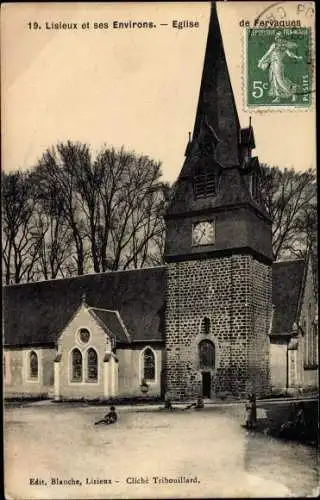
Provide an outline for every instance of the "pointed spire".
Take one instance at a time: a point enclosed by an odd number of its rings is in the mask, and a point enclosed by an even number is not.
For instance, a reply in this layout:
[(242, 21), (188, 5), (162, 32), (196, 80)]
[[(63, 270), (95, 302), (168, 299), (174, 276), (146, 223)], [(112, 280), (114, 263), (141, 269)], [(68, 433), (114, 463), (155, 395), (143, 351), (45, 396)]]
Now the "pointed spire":
[(191, 133), (189, 130), (188, 134), (189, 138), (188, 136), (188, 141), (185, 152), (185, 153), (186, 158), (189, 154), (191, 150), (191, 142), (192, 144), (191, 137)]
[[(250, 115), (249, 120), (249, 126), (243, 129), (241, 129), (240, 139), (240, 143), (242, 148), (242, 156), (247, 155), (248, 157), (248, 151), (250, 151), (250, 156), (251, 154), (251, 150), (255, 148), (255, 141), (253, 129), (252, 124), (252, 119)], [(247, 153), (244, 152), (247, 151)]]
[(193, 141), (198, 141), (205, 131), (209, 129), (213, 148), (216, 149), (215, 158), (224, 166), (235, 166), (239, 164), (239, 148), (240, 126), (228, 70), (216, 8), (216, 2), (212, 2), (207, 42), (197, 111), (193, 135)]

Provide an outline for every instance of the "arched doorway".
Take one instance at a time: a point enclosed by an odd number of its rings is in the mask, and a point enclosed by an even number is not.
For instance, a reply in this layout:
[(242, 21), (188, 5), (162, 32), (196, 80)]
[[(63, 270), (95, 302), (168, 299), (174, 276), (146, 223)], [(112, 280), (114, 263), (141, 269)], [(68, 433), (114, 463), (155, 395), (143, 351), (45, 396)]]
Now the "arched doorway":
[(213, 371), (215, 367), (215, 347), (213, 343), (209, 340), (205, 339), (199, 343), (199, 365), (201, 372), (201, 380), (202, 398), (211, 398), (213, 382)]

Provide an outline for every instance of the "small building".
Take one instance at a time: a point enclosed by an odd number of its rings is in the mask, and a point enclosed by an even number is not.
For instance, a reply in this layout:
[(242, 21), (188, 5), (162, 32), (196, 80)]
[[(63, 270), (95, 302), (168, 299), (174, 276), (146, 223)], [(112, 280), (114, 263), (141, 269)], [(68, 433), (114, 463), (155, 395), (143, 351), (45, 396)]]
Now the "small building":
[(318, 329), (318, 310), (317, 293), (313, 263), (311, 252), (306, 259), (278, 262), (273, 263), (273, 317), (270, 332), (271, 384), (274, 389), (318, 387), (318, 348), (319, 344)]

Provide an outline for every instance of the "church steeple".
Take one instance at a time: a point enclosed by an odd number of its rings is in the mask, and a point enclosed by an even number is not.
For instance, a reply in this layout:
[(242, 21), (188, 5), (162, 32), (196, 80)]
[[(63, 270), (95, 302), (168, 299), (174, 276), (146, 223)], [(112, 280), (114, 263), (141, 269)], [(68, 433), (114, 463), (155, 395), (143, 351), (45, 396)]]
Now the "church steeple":
[(179, 176), (172, 190), (165, 216), (167, 230), (166, 234), (165, 257), (167, 262), (207, 257), (214, 254), (247, 251), (257, 254), (270, 261), (272, 257), (270, 220), (264, 209), (260, 196), (259, 181), (260, 170), (258, 158), (251, 155), (255, 145), (253, 128), (250, 119), (248, 128), (241, 129), (234, 98), (215, 3), (212, 3), (207, 42), (199, 97), (193, 133), (188, 142), (185, 153), (185, 160)]
[(166, 236), (164, 257), (167, 264), (166, 311), (166, 389), (170, 399), (189, 399), (198, 395), (208, 398), (219, 392), (238, 390), (242, 395), (252, 390), (260, 394), (268, 391), (268, 329), (271, 306), (272, 252), (271, 221), (265, 212), (259, 198), (260, 189), (258, 183), (259, 161), (251, 155), (255, 145), (252, 123), (241, 131), (230, 80), (215, 4), (212, 4), (201, 85), (193, 135), (189, 139), (181, 172), (173, 188), (165, 216)]
[(228, 70), (224, 48), (216, 8), (216, 2), (212, 2), (207, 41), (199, 98), (192, 140), (193, 144), (205, 142), (208, 147), (210, 145), (213, 152), (215, 152), (215, 159), (223, 166), (234, 166), (239, 164), (239, 148), (240, 126)]

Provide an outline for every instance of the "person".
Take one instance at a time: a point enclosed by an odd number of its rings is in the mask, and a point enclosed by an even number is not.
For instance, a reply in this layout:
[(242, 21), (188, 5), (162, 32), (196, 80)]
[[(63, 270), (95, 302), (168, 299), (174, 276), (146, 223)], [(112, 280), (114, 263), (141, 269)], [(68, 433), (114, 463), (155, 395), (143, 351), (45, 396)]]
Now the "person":
[(185, 408), (185, 410), (187, 410), (193, 408), (197, 410), (203, 409), (204, 407), (203, 399), (200, 397), (198, 397), (196, 403), (192, 403)]
[(104, 417), (104, 418), (96, 422), (95, 421), (95, 425), (102, 423), (109, 425), (117, 422), (118, 417), (114, 406), (112, 406), (111, 405), (110, 410)]
[(258, 68), (264, 70), (269, 69), (269, 80), (270, 84), (269, 95), (274, 98), (272, 102), (276, 103), (280, 102), (280, 98), (291, 98), (294, 103), (296, 100), (297, 88), (297, 84), (294, 83), (287, 78), (284, 73), (284, 62), (285, 56), (297, 60), (301, 60), (303, 56), (299, 56), (293, 53), (290, 49), (294, 48), (298, 45), (294, 42), (291, 42), (284, 39), (281, 32), (277, 32), (275, 35), (274, 41), (263, 56), (258, 62)]
[(294, 421), (294, 426), (296, 430), (298, 435), (302, 437), (304, 435), (306, 426), (304, 404), (305, 403), (301, 402), (297, 405), (297, 412)]
[(175, 409), (172, 405), (171, 399), (167, 398), (166, 397), (164, 404), (164, 406), (159, 408), (159, 410), (160, 410), (164, 411), (162, 410), (173, 411)]
[(170, 399), (166, 399), (165, 402), (164, 408), (167, 410), (171, 411), (173, 410), (172, 403)]
[(252, 409), (251, 417), (252, 427), (255, 428), (257, 424), (257, 409), (256, 398), (256, 394), (254, 393), (252, 393), (251, 397), (252, 407), (251, 411)]
[(250, 393), (248, 397), (248, 401), (246, 405), (246, 422), (245, 427), (252, 430), (256, 427), (257, 419), (257, 418), (256, 397), (254, 393)]
[(197, 400), (195, 407), (196, 410), (199, 410), (204, 408), (204, 403), (202, 398), (200, 397), (198, 397)]
[(280, 432), (280, 436), (290, 439), (299, 439), (304, 438), (306, 424), (305, 419), (304, 404), (305, 403), (301, 402), (297, 405), (293, 405), (293, 410), (287, 421), (281, 425)]

